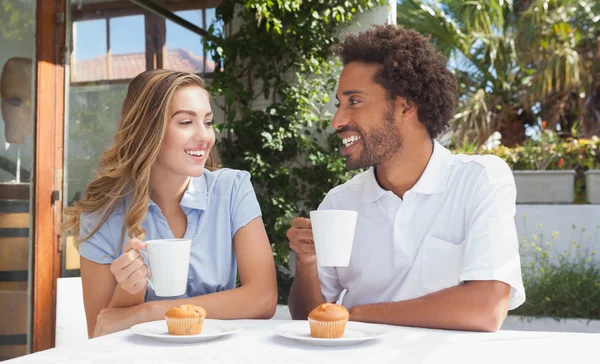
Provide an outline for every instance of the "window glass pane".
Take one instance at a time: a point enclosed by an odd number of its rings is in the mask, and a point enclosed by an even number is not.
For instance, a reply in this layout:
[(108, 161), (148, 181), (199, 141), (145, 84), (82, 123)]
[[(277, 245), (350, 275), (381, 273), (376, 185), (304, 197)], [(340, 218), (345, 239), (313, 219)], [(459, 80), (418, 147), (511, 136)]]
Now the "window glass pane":
[(81, 82), (107, 79), (108, 75), (106, 64), (107, 44), (106, 19), (100, 19), (98, 20), (87, 20), (74, 22), (72, 27), (73, 31), (73, 45), (71, 75), (72, 82)]
[(0, 361), (24, 355), (28, 352), (28, 342), (30, 338), (29, 313), (31, 309), (31, 298), (28, 291), (30, 270), (29, 258), (32, 230), (30, 213), (34, 148), (33, 136), (35, 128), (34, 120), (35, 108), (35, 71), (36, 67), (35, 50), (35, 6), (36, 0), (1, 0), (0, 6), (0, 179)]
[(110, 19), (110, 39), (111, 61), (111, 72), (110, 79), (131, 79), (146, 69), (145, 42), (144, 15), (137, 15), (114, 18)]
[(112, 143), (114, 134), (117, 129), (122, 104), (126, 90), (128, 84), (114, 84), (109, 85), (71, 86), (69, 96), (68, 125), (67, 124), (68, 140), (66, 159), (66, 174), (65, 193), (68, 205), (72, 204), (83, 196), (87, 183), (93, 176), (94, 170), (97, 166), (103, 153)]
[[(212, 72), (215, 65), (211, 62), (206, 62), (206, 71), (203, 50), (202, 37), (168, 20), (166, 22), (166, 37), (167, 59), (167, 64), (165, 68), (182, 71), (197, 73)], [(195, 25), (204, 28), (202, 10), (177, 11), (176, 14)]]

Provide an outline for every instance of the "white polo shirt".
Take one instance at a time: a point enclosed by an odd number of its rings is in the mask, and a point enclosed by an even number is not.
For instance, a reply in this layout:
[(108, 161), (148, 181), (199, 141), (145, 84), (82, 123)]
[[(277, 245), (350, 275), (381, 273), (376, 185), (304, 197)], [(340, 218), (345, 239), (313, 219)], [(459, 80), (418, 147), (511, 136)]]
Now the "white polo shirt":
[(328, 302), (336, 301), (342, 290), (347, 290), (342, 304), (349, 308), (356, 305), (406, 300), (418, 297), (471, 280), (495, 280), (505, 282), (511, 286), (509, 309), (513, 309), (524, 303), (525, 295), (522, 281), (517, 232), (514, 221), (515, 211), (516, 189), (512, 172), (506, 163), (497, 157), (489, 155), (483, 156), (454, 155), (436, 141), (433, 153), (423, 174), (414, 187), (405, 193), (403, 199), (381, 188), (375, 179), (374, 168), (358, 175), (348, 182), (333, 189), (326, 196), (319, 209), (341, 209), (358, 211), (358, 217), (349, 267), (319, 267), (319, 277), (323, 295)]

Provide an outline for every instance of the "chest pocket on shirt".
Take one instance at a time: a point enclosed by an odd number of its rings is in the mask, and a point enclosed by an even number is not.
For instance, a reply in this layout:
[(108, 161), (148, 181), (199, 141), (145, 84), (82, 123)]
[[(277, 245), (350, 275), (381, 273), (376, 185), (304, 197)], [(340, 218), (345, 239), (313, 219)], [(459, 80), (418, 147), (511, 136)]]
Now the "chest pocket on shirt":
[(459, 276), (463, 267), (464, 253), (464, 242), (456, 244), (427, 235), (424, 240), (423, 245), (422, 262), (422, 284), (424, 288), (433, 292), (454, 286), (459, 285)]

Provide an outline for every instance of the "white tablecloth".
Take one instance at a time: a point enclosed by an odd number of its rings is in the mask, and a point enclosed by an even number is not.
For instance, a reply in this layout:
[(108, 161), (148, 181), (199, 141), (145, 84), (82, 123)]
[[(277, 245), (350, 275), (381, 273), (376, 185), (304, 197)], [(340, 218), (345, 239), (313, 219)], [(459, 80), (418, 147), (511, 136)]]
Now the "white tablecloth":
[(389, 333), (383, 337), (353, 346), (332, 348), (311, 346), (277, 336), (273, 331), (274, 327), (291, 321), (267, 320), (240, 320), (243, 331), (215, 341), (191, 344), (174, 344), (161, 342), (136, 335), (128, 330), (91, 340), (81, 346), (56, 348), (14, 359), (6, 363), (125, 363), (129, 364), (170, 363), (261, 363), (298, 363), (307, 364), (326, 363), (391, 363), (398, 364), (421, 363), (499, 363), (506, 364), (523, 363), (527, 364), (548, 363), (600, 363), (600, 334), (541, 332), (502, 331), (495, 333), (476, 333), (387, 326)]

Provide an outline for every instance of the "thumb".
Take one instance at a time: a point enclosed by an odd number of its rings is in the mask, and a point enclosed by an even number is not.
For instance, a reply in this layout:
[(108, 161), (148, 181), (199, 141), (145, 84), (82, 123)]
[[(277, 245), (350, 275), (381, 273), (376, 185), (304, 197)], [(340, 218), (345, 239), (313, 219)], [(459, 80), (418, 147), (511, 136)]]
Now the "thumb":
[(146, 247), (146, 243), (138, 239), (135, 239), (136, 241), (135, 249), (138, 250), (144, 249)]
[(127, 243), (124, 248), (123, 252), (126, 253), (132, 250), (138, 250), (142, 249), (146, 247), (146, 244), (142, 241), (136, 238), (131, 238)]

